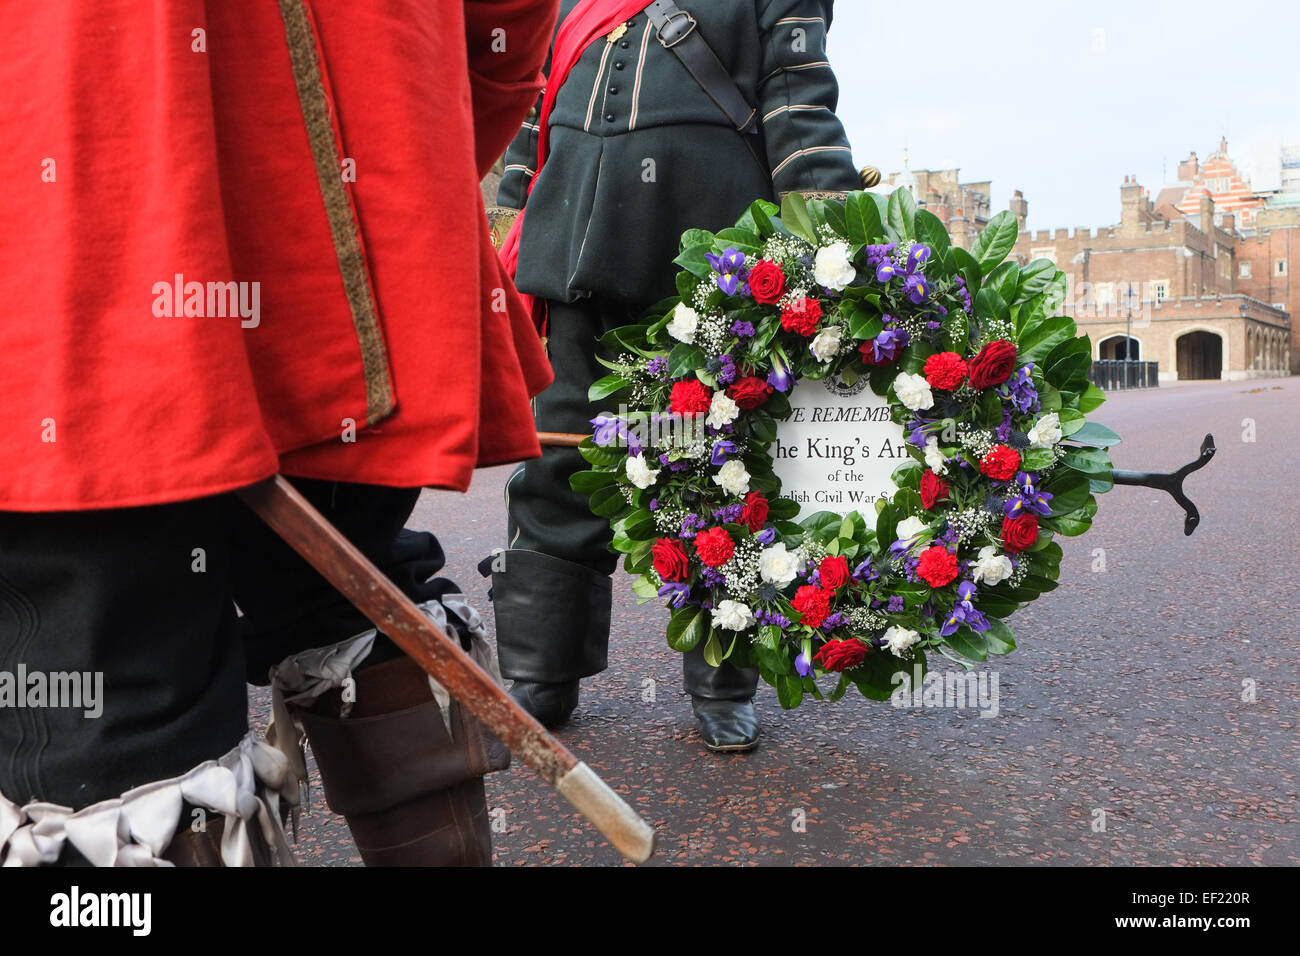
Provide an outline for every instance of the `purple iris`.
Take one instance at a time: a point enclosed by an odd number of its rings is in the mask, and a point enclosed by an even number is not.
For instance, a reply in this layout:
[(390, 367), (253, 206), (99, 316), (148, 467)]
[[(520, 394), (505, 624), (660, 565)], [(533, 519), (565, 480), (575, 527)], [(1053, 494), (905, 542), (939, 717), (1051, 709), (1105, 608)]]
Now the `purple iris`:
[(601, 412), (597, 417), (590, 420), (590, 424), (594, 426), (593, 441), (598, 446), (607, 446), (613, 444), (626, 434), (626, 425), (620, 418)]
[(1038, 410), (1040, 406), (1039, 397), (1032, 384), (1031, 373), (1034, 363), (1030, 363), (1018, 369), (1015, 375), (998, 388), (999, 393), (1010, 401), (1015, 408), (1023, 414)]
[(745, 255), (733, 247), (728, 247), (721, 256), (710, 253), (706, 253), (706, 258), (715, 272), (720, 273), (717, 282), (718, 288), (730, 297), (742, 291), (743, 281), (748, 274), (748, 269), (745, 268)]
[(679, 609), (685, 605), (690, 595), (690, 587), (683, 583), (667, 583), (658, 590), (658, 597), (668, 597), (668, 606)]
[(904, 284), (904, 290), (910, 301), (917, 305), (925, 302), (929, 295), (930, 287), (924, 276), (920, 274), (907, 275)]
[(940, 636), (951, 636), (963, 622), (974, 631), (987, 631), (991, 626), (983, 613), (976, 609), (972, 603), (977, 593), (975, 585), (968, 581), (962, 581), (957, 590), (958, 597), (951, 614), (945, 621), (940, 630)]
[(790, 368), (780, 353), (773, 354), (773, 368), (766, 378), (766, 382), (779, 392), (788, 392), (793, 386), (793, 379)]
[(873, 581), (879, 579), (879, 573), (874, 570), (871, 558), (867, 558), (856, 567), (852, 574), (852, 578), (856, 581)]
[(897, 274), (897, 268), (892, 261), (884, 261), (879, 264), (876, 271), (876, 280), (884, 283), (888, 283), (890, 279)]
[(723, 440), (714, 444), (711, 457), (711, 464), (715, 466), (719, 466), (725, 463), (727, 456), (734, 454), (738, 449), (737, 443), (731, 441)]
[(1048, 502), (1053, 498), (1053, 494), (1039, 491), (1036, 486), (1036, 475), (1022, 471), (1016, 475), (1016, 483), (1019, 487), (1019, 492), (1007, 500), (1004, 507), (1004, 514), (1008, 517), (1015, 518), (1027, 511), (1043, 516), (1049, 516), (1051, 512)]
[(920, 265), (929, 259), (931, 255), (931, 250), (928, 246), (918, 243), (911, 246), (908, 256), (906, 266), (907, 275), (912, 275)]
[(910, 334), (904, 329), (884, 329), (873, 341), (873, 353), (877, 363), (896, 360), (898, 353), (910, 343)]
[(730, 331), (739, 338), (753, 337), (755, 333), (755, 329), (752, 323), (740, 320), (736, 320), (732, 325)]
[(808, 649), (804, 648), (796, 658), (794, 663), (797, 673), (802, 677), (810, 677), (813, 673), (813, 664)]
[(762, 530), (757, 536), (757, 541), (762, 544), (767, 545), (776, 539), (776, 530), (770, 526)]

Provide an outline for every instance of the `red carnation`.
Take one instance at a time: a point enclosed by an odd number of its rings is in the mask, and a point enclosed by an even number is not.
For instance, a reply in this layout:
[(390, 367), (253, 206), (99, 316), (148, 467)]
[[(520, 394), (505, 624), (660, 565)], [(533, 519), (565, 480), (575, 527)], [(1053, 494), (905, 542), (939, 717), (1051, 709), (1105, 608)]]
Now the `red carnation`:
[(810, 337), (815, 334), (822, 314), (821, 304), (817, 299), (803, 298), (782, 310), (781, 325), (787, 331), (792, 331), (804, 337)]
[(1012, 553), (1019, 553), (1033, 546), (1037, 539), (1039, 530), (1038, 517), (1031, 513), (1021, 515), (1015, 518), (1004, 518), (1001, 531), (1005, 550)]
[(695, 547), (701, 561), (709, 567), (717, 567), (727, 562), (734, 554), (734, 543), (726, 531), (720, 527), (715, 527), (698, 533), (695, 538)]
[(759, 491), (750, 491), (746, 497), (744, 507), (741, 513), (740, 520), (753, 533), (760, 532), (767, 520), (769, 512), (769, 502)]
[(678, 382), (672, 387), (670, 402), (671, 411), (676, 414), (683, 415), (706, 413), (710, 410), (712, 401), (712, 393), (697, 378)]
[(785, 276), (780, 266), (771, 260), (764, 259), (759, 261), (751, 268), (747, 279), (753, 299), (760, 304), (774, 304), (779, 300), (785, 289)]
[(949, 484), (930, 469), (926, 469), (920, 481), (920, 494), (924, 510), (931, 510), (936, 502), (948, 499), (951, 490)]
[(862, 641), (855, 639), (827, 641), (812, 659), (821, 666), (823, 670), (838, 672), (854, 668), (862, 663), (867, 653), (867, 647)]
[(760, 377), (750, 376), (736, 382), (727, 389), (727, 395), (743, 410), (753, 410), (766, 402), (768, 397), (773, 391), (773, 387)]
[(981, 473), (991, 478), (1004, 481), (1012, 479), (1019, 469), (1021, 461), (1019, 453), (1014, 449), (1006, 445), (999, 444), (995, 446), (980, 460), (979, 467)]
[(959, 568), (957, 557), (944, 547), (935, 545), (928, 548), (921, 553), (916, 570), (917, 576), (923, 579), (934, 589), (948, 584), (958, 576)]
[(927, 381), (933, 388), (948, 391), (956, 390), (965, 378), (968, 370), (966, 362), (955, 352), (947, 351), (930, 356), (926, 361), (924, 367), (924, 375)]
[(1007, 340), (995, 340), (985, 345), (969, 364), (970, 382), (973, 388), (982, 389), (1002, 384), (1009, 378), (1016, 365), (1016, 346)]
[(834, 592), (844, 585), (849, 579), (850, 575), (847, 560), (844, 556), (825, 556), (819, 566), (819, 574), (822, 587)]
[(813, 628), (819, 627), (830, 613), (830, 602), (832, 593), (819, 587), (811, 585), (800, 586), (791, 602), (793, 608), (802, 614), (802, 623)]
[(652, 556), (654, 568), (663, 580), (675, 582), (688, 580), (689, 574), (689, 558), (679, 539), (659, 538), (652, 547)]

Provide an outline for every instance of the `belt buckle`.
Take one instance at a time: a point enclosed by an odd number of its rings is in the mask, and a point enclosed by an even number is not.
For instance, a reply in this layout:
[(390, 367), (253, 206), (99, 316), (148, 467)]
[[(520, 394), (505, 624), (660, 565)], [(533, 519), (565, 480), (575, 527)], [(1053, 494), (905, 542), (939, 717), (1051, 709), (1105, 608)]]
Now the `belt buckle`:
[[(670, 49), (688, 37), (697, 28), (697, 21), (690, 13), (679, 9), (670, 15), (665, 21), (663, 26), (658, 33), (658, 40), (666, 49)], [(670, 40), (665, 39), (664, 32), (673, 27), (674, 23), (683, 19), (687, 21), (687, 25), (679, 35), (674, 37)]]

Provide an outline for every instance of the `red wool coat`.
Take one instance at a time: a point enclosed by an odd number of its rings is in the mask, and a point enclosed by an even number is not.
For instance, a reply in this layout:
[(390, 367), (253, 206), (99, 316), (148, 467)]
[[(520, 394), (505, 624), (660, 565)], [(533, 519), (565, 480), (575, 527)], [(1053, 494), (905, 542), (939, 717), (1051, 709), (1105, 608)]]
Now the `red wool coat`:
[(169, 0), (165, 2), (44, 0), (8, 7), (0, 47), (0, 151), (10, 172), (0, 202), (0, 510), (49, 511), (155, 504), (215, 494), (252, 483), (275, 473), (399, 486), (467, 487), (474, 467), (539, 455), (529, 400), (552, 380), (538, 336), (491, 247), (478, 184), (536, 98), (556, 12), (555, 0)]

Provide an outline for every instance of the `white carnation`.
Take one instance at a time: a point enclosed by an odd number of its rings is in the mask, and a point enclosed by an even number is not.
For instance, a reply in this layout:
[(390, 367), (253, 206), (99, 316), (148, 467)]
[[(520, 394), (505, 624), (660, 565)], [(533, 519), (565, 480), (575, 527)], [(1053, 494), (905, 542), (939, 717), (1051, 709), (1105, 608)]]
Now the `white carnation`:
[(1043, 449), (1050, 449), (1063, 438), (1058, 413), (1052, 412), (1037, 420), (1028, 433), (1029, 440), (1031, 447)]
[(666, 327), (667, 332), (676, 339), (687, 344), (694, 344), (695, 336), (699, 322), (699, 317), (697, 312), (683, 302), (678, 304), (673, 311), (673, 317)]
[(643, 455), (629, 456), (626, 462), (626, 472), (630, 481), (640, 489), (645, 489), (655, 483), (660, 472), (658, 469), (653, 470), (649, 468)]
[(896, 523), (896, 539), (905, 541), (918, 535), (925, 531), (928, 526), (924, 521), (916, 517), (910, 517)]
[(722, 465), (712, 480), (731, 495), (745, 495), (749, 490), (750, 475), (745, 468), (743, 462), (737, 459), (731, 459)]
[(1014, 569), (1010, 560), (1006, 555), (997, 555), (995, 547), (990, 545), (982, 548), (972, 568), (972, 578), (975, 583), (980, 584), (995, 585), (1011, 576)]
[(900, 401), (908, 408), (914, 411), (925, 410), (931, 408), (934, 402), (933, 394), (926, 379), (921, 375), (903, 372), (896, 376), (894, 383), (894, 389)]
[(716, 429), (720, 429), (725, 425), (735, 421), (740, 412), (739, 406), (728, 396), (724, 390), (719, 389), (713, 395), (709, 413), (706, 419), (706, 424)]
[(842, 330), (838, 325), (823, 329), (819, 332), (810, 344), (810, 351), (820, 362), (827, 362), (834, 358), (838, 352), (841, 344)]
[(852, 264), (850, 248), (847, 243), (840, 241), (818, 249), (814, 262), (814, 279), (821, 286), (837, 291), (843, 290), (856, 277), (856, 270)]
[(785, 543), (777, 543), (765, 549), (760, 553), (758, 563), (761, 579), (782, 588), (795, 580), (800, 564), (800, 556), (787, 550)]
[(888, 648), (895, 656), (902, 657), (906, 651), (920, 640), (919, 632), (898, 626), (891, 626), (884, 633), (883, 638)]
[(755, 623), (755, 619), (750, 608), (744, 604), (733, 600), (721, 600), (711, 614), (713, 621), (719, 628), (736, 631), (742, 631), (750, 627)]
[(929, 436), (926, 441), (924, 457), (928, 467), (937, 474), (941, 475), (947, 473), (947, 466), (945, 457), (939, 449), (937, 437)]

